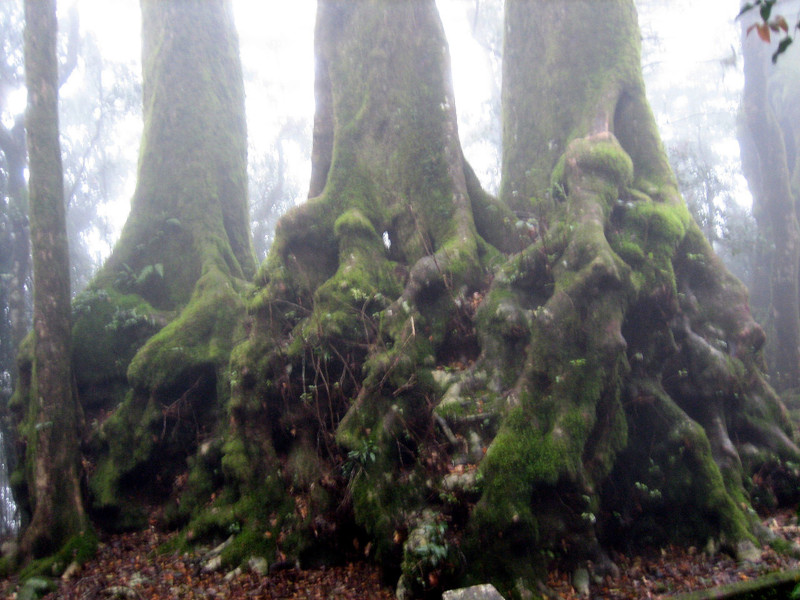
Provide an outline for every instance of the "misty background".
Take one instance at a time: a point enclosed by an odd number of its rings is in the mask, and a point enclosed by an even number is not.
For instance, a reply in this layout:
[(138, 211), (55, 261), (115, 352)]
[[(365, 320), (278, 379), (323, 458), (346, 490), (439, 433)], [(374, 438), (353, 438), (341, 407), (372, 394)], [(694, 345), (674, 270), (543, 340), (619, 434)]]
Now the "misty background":
[[(736, 0), (711, 0), (700, 4), (686, 0), (638, 0), (637, 5), (642, 33), (643, 67), (650, 102), (686, 199), (710, 240), (741, 278), (746, 276), (746, 265), (736, 263), (737, 253), (729, 228), (746, 229), (751, 198), (741, 171), (735, 126), (743, 82)], [(61, 89), (61, 125), (73, 260), (73, 293), (79, 292), (108, 253), (124, 223), (135, 184), (136, 163), (142, 124), (140, 100), (140, 14), (137, 0), (75, 0), (79, 21), (78, 61)], [(277, 218), (291, 206), (305, 200), (310, 169), (311, 132), (314, 108), (313, 85), (314, 70), (313, 35), (316, 4), (313, 0), (287, 2), (232, 1), (239, 36), (245, 77), (249, 144), (250, 200), (255, 245), (260, 260), (266, 255)], [(500, 68), (502, 52), (502, 0), (437, 0), (450, 47), (461, 139), (467, 157), (487, 190), (496, 193), (499, 183), (500, 145)], [(25, 96), (21, 86), (5, 89), (2, 105), (2, 121), (7, 128), (24, 108)], [(20, 1), (3, 0), (3, 29), (19, 26)], [(67, 51), (72, 3), (62, 2), (60, 8), (62, 47)], [(21, 76), (21, 49), (12, 68)]]

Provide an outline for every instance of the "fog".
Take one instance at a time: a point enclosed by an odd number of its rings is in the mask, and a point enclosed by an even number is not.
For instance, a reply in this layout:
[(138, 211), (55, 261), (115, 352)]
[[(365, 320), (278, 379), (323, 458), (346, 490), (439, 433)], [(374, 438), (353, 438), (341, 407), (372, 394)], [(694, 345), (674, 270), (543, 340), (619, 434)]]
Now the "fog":
[[(643, 36), (643, 65), (649, 96), (666, 146), (687, 145), (701, 146), (711, 153), (716, 168), (723, 173), (737, 202), (747, 207), (751, 200), (738, 166), (738, 145), (735, 138), (735, 118), (742, 86), (741, 62), (738, 56), (738, 27), (734, 20), (738, 7), (736, 0), (716, 0), (699, 4), (688, 0), (664, 1), (637, 2)], [(239, 33), (246, 88), (251, 171), (251, 202), (256, 205), (275, 200), (272, 178), (282, 167), (283, 189), (277, 191), (282, 209), (304, 200), (310, 169), (310, 140), (314, 106), (313, 89), (313, 33), (316, 4), (311, 0), (287, 3), (234, 0), (233, 7)], [(437, 0), (449, 43), (461, 138), (466, 156), (489, 191), (496, 192), (499, 184), (499, 104), (501, 43), (500, 2), (496, 0)], [(82, 32), (95, 39), (105, 61), (125, 65), (139, 74), (139, 7), (134, 0), (77, 0)], [(141, 115), (115, 123), (115, 136), (124, 152), (120, 158), (126, 166), (122, 182), (99, 210), (99, 214), (109, 225), (94, 232), (95, 260), (100, 260), (109, 250), (125, 219), (135, 183), (135, 159), (141, 127)], [(79, 71), (61, 91), (65, 99), (79, 92), (84, 85)], [(253, 227), (256, 232), (265, 236), (274, 224), (274, 214), (265, 228)]]

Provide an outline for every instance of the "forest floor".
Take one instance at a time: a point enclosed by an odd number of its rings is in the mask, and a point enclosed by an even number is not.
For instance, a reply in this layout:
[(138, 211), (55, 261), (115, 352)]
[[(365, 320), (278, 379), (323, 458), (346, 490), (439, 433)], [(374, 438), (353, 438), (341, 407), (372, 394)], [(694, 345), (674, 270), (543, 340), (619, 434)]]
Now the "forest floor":
[[(112, 598), (139, 600), (196, 599), (283, 599), (302, 598), (307, 600), (326, 599), (392, 600), (395, 596), (382, 580), (378, 567), (358, 562), (344, 566), (304, 571), (289, 568), (266, 576), (247, 570), (226, 576), (224, 572), (209, 572), (202, 570), (203, 557), (195, 554), (159, 553), (158, 549), (170, 536), (152, 529), (142, 532), (108, 536), (101, 545), (97, 555), (70, 579), (60, 582), (58, 590), (46, 596), (47, 600), (88, 600)], [(641, 556), (613, 556), (621, 575), (592, 585), (591, 597), (612, 600), (640, 600), (646, 598), (667, 598), (673, 594), (751, 579), (767, 573), (799, 568), (800, 560), (779, 555), (770, 548), (764, 548), (760, 561), (740, 563), (722, 553), (712, 558), (695, 549), (666, 548)], [(786, 511), (765, 519), (765, 525), (790, 542), (800, 544), (800, 527), (795, 513)], [(568, 575), (555, 570), (550, 573), (548, 585), (558, 599), (571, 600), (580, 598), (570, 585)], [(14, 599), (17, 582), (13, 578), (0, 581), (0, 597)]]

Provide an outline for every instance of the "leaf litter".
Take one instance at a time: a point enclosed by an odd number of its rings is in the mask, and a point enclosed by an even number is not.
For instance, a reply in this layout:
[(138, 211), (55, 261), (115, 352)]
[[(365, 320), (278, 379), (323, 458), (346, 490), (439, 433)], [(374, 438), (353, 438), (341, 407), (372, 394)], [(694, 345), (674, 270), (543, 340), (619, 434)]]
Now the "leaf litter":
[[(58, 589), (46, 596), (45, 600), (92, 600), (96, 599), (171, 600), (217, 599), (248, 600), (298, 599), (311, 600), (393, 600), (396, 596), (381, 575), (380, 567), (364, 562), (352, 562), (342, 566), (305, 570), (290, 568), (263, 575), (251, 570), (229, 572), (203, 570), (203, 555), (195, 553), (163, 553), (158, 550), (176, 534), (161, 532), (152, 527), (145, 531), (107, 536), (99, 547), (97, 555), (69, 579), (59, 581)], [(697, 549), (671, 546), (634, 555), (615, 554), (611, 557), (619, 568), (619, 576), (592, 581), (591, 598), (610, 600), (664, 599), (676, 594), (752, 579), (773, 572), (800, 568), (798, 559), (763, 546), (759, 562), (739, 562), (723, 552), (711, 556)], [(768, 517), (764, 523), (776, 536), (800, 546), (800, 527), (795, 512), (785, 511)], [(553, 567), (548, 576), (547, 585), (554, 599), (577, 600), (582, 597), (571, 587), (570, 574)], [(14, 599), (18, 582), (12, 577), (0, 581), (0, 597)]]

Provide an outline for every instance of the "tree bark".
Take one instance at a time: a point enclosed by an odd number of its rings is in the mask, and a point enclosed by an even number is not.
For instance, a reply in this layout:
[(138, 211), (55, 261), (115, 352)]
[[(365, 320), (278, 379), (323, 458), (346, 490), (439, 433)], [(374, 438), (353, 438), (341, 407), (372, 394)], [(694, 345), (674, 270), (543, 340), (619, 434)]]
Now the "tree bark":
[(37, 557), (54, 552), (73, 536), (86, 532), (89, 526), (85, 514), (79, 482), (80, 466), (78, 449), (80, 410), (73, 393), (70, 363), (70, 306), (69, 273), (60, 149), (58, 136), (56, 35), (57, 29), (55, 1), (35, 1), (25, 3), (26, 24), (25, 42), (26, 84), (29, 91), (26, 128), (28, 151), (30, 158), (30, 202), (34, 273), (34, 358), (27, 429), (27, 464), (30, 498), (33, 509), (32, 520), (22, 535), (21, 550), (24, 556)]
[[(513, 261), (512, 277), (496, 277), (484, 305), (495, 312), (498, 331), (508, 330), (503, 313), (525, 323), (526, 352), (513, 363), (508, 356), (494, 367), (515, 383), (509, 389), (512, 406), (482, 462), (485, 489), (472, 519), (474, 557), (487, 575), (500, 568), (507, 581), (530, 580), (537, 557), (527, 554), (527, 565), (502, 559), (519, 548), (567, 547), (568, 561), (591, 560), (596, 566), (609, 566), (600, 547), (622, 537), (691, 538), (698, 533), (718, 538), (737, 552), (749, 549), (759, 525), (739, 508), (747, 497), (742, 463), (751, 461), (745, 439), (788, 457), (798, 453), (784, 408), (758, 372), (763, 333), (748, 312), (746, 290), (724, 269), (686, 210), (660, 142), (642, 85), (635, 8), (628, 0), (605, 3), (600, 14), (593, 2), (537, 3), (520, 1), (507, 2), (503, 101), (505, 130), (502, 195), (510, 203), (535, 214), (544, 237)], [(483, 348), (502, 346), (496, 332), (486, 331)], [(662, 522), (657, 515), (668, 506), (673, 519)], [(774, 445), (766, 431), (775, 430)]]

